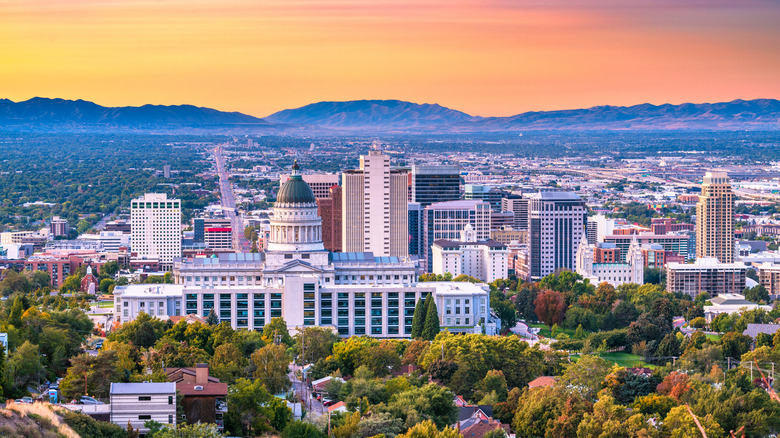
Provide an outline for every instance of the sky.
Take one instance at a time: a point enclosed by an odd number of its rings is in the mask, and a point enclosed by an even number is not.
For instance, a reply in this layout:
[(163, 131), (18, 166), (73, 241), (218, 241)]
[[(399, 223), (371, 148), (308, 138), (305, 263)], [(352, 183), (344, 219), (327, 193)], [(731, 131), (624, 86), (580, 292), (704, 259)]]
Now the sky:
[(780, 98), (780, 0), (374, 0), (0, 0), (0, 98), (22, 101), (36, 96), (89, 100), (105, 106), (156, 104), (190, 104), (261, 116), (323, 100), (395, 99), (438, 104), (479, 116), (506, 116), (528, 111), (580, 108), (593, 106), (727, 101), (735, 99)]

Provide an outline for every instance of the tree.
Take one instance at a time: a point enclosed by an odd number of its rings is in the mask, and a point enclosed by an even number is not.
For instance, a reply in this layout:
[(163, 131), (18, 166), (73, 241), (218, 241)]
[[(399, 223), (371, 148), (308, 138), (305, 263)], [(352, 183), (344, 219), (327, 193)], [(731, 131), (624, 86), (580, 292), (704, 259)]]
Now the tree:
[(340, 339), (331, 329), (323, 327), (304, 327), (294, 336), (295, 346), (295, 352), (301, 355), (298, 359), (298, 363), (302, 364), (315, 363), (320, 360), (328, 357), (332, 352), (333, 345)]
[(21, 317), (25, 309), (24, 309), (21, 296), (17, 295), (13, 302), (10, 313), (8, 318), (8, 322), (12, 325), (17, 328), (21, 328), (22, 324), (21, 321)]
[(142, 311), (132, 322), (125, 323), (116, 331), (109, 335), (109, 339), (121, 342), (130, 342), (134, 345), (145, 348), (151, 347), (163, 336), (166, 327), (164, 321), (155, 318)]
[(680, 342), (675, 333), (668, 333), (662, 340), (659, 345), (656, 351), (656, 355), (661, 358), (661, 360), (672, 357), (678, 357), (680, 354)]
[(213, 307), (212, 307), (209, 312), (208, 316), (207, 317), (207, 324), (211, 326), (215, 326), (219, 323), (219, 319)]
[(723, 354), (726, 357), (739, 358), (750, 350), (752, 342), (750, 336), (735, 332), (729, 332), (721, 337), (721, 342)]
[(505, 402), (507, 398), (508, 389), (505, 377), (503, 372), (499, 370), (490, 370), (480, 383), (479, 387), (482, 397), (487, 397), (492, 393), (496, 395), (498, 402)]
[(535, 308), (535, 312), (539, 320), (551, 327), (555, 324), (559, 324), (563, 322), (566, 306), (561, 293), (551, 290), (547, 290), (538, 296), (534, 302)]
[(582, 397), (580, 393), (575, 391), (567, 391), (565, 387), (559, 386), (555, 387), (547, 387), (524, 390), (518, 401), (518, 407), (511, 425), (518, 436), (527, 437), (571, 437), (576, 436), (577, 428), (585, 413), (590, 410), (592, 405)]
[(429, 420), (426, 420), (414, 425), (405, 433), (396, 437), (399, 438), (460, 438), (462, 437), (459, 432), (449, 427), (446, 427), (442, 430), (440, 432), (435, 423)]
[(120, 380), (119, 370), (116, 365), (117, 359), (116, 351), (110, 350), (101, 350), (97, 357), (86, 354), (82, 354), (71, 359), (71, 365), (61, 384), (60, 389), (65, 399), (77, 399), (82, 395), (92, 395), (98, 397), (108, 397), (111, 383)]
[(667, 375), (657, 388), (657, 392), (662, 395), (667, 395), (679, 401), (681, 397), (691, 389), (690, 379), (689, 375), (678, 371), (674, 371)]
[(388, 437), (392, 437), (400, 433), (403, 429), (403, 423), (400, 418), (396, 418), (385, 412), (380, 412), (367, 417), (363, 418), (358, 425), (357, 437), (362, 438), (374, 437), (381, 434)]
[(274, 414), (271, 404), (275, 397), (266, 390), (262, 380), (251, 381), (240, 377), (235, 384), (229, 387), (229, 393), (227, 398), (228, 410), (226, 421), (226, 426), (230, 429), (231, 435), (254, 436), (266, 431), (273, 430), (271, 425)]
[(458, 417), (457, 410), (453, 402), (454, 396), (450, 391), (432, 383), (421, 387), (413, 387), (408, 390), (395, 395), (386, 408), (394, 417), (402, 419), (408, 427), (424, 420), (431, 420), (439, 427), (445, 427), (456, 422)]
[(281, 433), (281, 438), (325, 438), (326, 436), (319, 428), (312, 424), (301, 421), (290, 421)]
[(601, 357), (589, 355), (583, 355), (579, 360), (566, 366), (563, 375), (559, 381), (561, 385), (573, 388), (588, 399), (593, 399), (596, 393), (601, 389), (602, 383), (611, 370), (612, 364)]
[(769, 303), (770, 299), (768, 291), (763, 285), (759, 284), (751, 288), (746, 288), (744, 292), (745, 299), (752, 302), (757, 303)]
[(31, 343), (26, 339), (23, 344), (16, 349), (10, 356), (7, 367), (10, 385), (17, 390), (24, 391), (29, 385), (36, 386), (44, 375), (45, 370), (41, 363), (39, 350), (38, 346)]
[(442, 384), (447, 385), (452, 377), (458, 369), (458, 363), (451, 361), (447, 361), (437, 360), (428, 367), (428, 372), (432, 378), (437, 380), (441, 382)]
[(417, 301), (413, 315), (411, 335), (412, 339), (417, 339), (422, 337), (422, 333), (426, 316), (424, 312), (425, 302), (424, 304), (425, 299), (422, 298)]
[(272, 393), (279, 393), (288, 389), (291, 385), (288, 375), (288, 365), (290, 360), (283, 345), (269, 344), (255, 351), (251, 356), (251, 361), (255, 368), (253, 375), (264, 382), (266, 389)]
[(110, 288), (115, 285), (115, 281), (109, 278), (105, 278), (100, 281), (98, 289), (104, 293), (108, 293), (112, 290), (114, 289)]
[[(667, 434), (672, 438), (683, 438), (700, 436), (701, 434), (693, 418), (685, 406), (678, 406), (670, 410), (663, 422), (663, 427)], [(718, 438), (726, 436), (722, 428), (714, 419), (712, 415), (709, 414), (703, 417), (697, 417), (698, 421), (703, 427), (708, 438)]]
[(181, 424), (177, 427), (163, 427), (154, 433), (145, 435), (150, 438), (222, 438), (225, 436), (220, 433), (215, 424), (207, 424), (198, 423), (194, 424)]
[(436, 304), (432, 296), (430, 296), (427, 301), (430, 301), (427, 310), (424, 326), (422, 334), (422, 338), (426, 340), (432, 341), (440, 331), (439, 316)]
[(294, 345), (294, 339), (290, 336), (287, 324), (282, 317), (276, 317), (263, 327), (263, 339), (266, 344), (270, 344), (279, 342), (283, 344), (287, 347), (290, 347)]
[(210, 368), (210, 374), (220, 379), (221, 382), (229, 383), (233, 383), (238, 377), (243, 375), (248, 365), (248, 361), (241, 351), (233, 344), (222, 344), (216, 348), (213, 357), (209, 360)]

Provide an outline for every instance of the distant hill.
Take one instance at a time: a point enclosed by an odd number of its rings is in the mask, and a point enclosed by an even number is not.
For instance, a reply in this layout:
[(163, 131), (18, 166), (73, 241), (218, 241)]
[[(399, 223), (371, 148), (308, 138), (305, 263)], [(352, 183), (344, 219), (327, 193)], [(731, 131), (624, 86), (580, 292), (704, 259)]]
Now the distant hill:
[(189, 105), (146, 105), (138, 107), (104, 107), (88, 101), (36, 98), (17, 103), (0, 98), (0, 128), (29, 128), (46, 131), (79, 130), (159, 130), (187, 132), (224, 133), (253, 132), (260, 129), (282, 132), (358, 132), (390, 133), (455, 132), (468, 133), (556, 129), (577, 130), (669, 130), (692, 129), (728, 130), (755, 129), (780, 130), (780, 101), (774, 99), (736, 100), (730, 102), (674, 105), (597, 106), (591, 108), (554, 111), (527, 112), (507, 117), (477, 117), (436, 104), (420, 104), (396, 100), (367, 100), (313, 103), (299, 108), (280, 111), (265, 118), (259, 118), (236, 112), (226, 112)]
[(265, 118), (270, 122), (338, 130), (407, 131), (440, 131), (469, 132), (515, 131), (539, 129), (572, 129), (576, 130), (605, 129), (780, 129), (780, 101), (772, 99), (757, 99), (708, 104), (655, 105), (644, 104), (627, 107), (611, 106), (600, 106), (584, 109), (553, 111), (529, 112), (507, 117), (481, 117), (473, 116), (435, 104), (418, 104), (394, 100), (369, 100), (313, 103), (300, 108), (280, 111)]
[(138, 107), (104, 107), (88, 101), (78, 100), (53, 99), (36, 97), (29, 100), (16, 103), (7, 99), (0, 99), (0, 124), (53, 125), (102, 125), (130, 127), (197, 126), (210, 125), (269, 125), (262, 119), (236, 112), (224, 112), (208, 108), (185, 105), (164, 106), (160, 105), (145, 105)]
[(316, 126), (324, 128), (352, 129), (391, 130), (441, 128), (467, 122), (479, 121), (479, 118), (435, 104), (419, 104), (396, 100), (359, 100), (342, 102), (322, 102), (310, 104), (299, 108), (280, 111), (264, 118), (271, 122), (293, 125)]

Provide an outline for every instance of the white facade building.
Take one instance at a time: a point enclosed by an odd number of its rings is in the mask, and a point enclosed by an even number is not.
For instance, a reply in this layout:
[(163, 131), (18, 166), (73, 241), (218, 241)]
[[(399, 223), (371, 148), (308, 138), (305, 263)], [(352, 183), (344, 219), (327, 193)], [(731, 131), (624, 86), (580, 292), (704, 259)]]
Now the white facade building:
[(115, 317), (118, 322), (128, 322), (133, 320), (142, 312), (146, 313), (157, 318), (166, 320), (171, 316), (177, 316), (182, 315), (182, 297), (184, 287), (180, 284), (133, 284), (122, 286), (116, 286), (114, 290), (114, 303)]
[(85, 240), (89, 240), (99, 242), (102, 246), (103, 251), (111, 253), (118, 253), (120, 247), (129, 247), (130, 245), (131, 236), (118, 231), (102, 231), (98, 234), (83, 234), (78, 238)]
[(110, 390), (110, 421), (122, 427), (127, 427), (128, 423), (142, 434), (148, 433), (149, 429), (145, 427), (144, 423), (151, 420), (174, 427), (176, 426), (176, 384), (171, 382), (159, 383), (111, 383)]
[(606, 282), (615, 287), (625, 283), (644, 284), (644, 255), (640, 246), (634, 238), (626, 256), (626, 263), (617, 262), (615, 263), (594, 263), (594, 253), (595, 245), (588, 245), (587, 239), (584, 234), (577, 252), (577, 268), (576, 272), (595, 285)]
[(481, 200), (460, 200), (431, 204), (423, 209), (423, 239), (421, 243), (421, 258), (425, 258), (425, 268), (428, 272), (432, 272), (432, 262), (433, 258), (432, 249), (434, 241), (443, 239), (448, 240), (458, 240), (461, 236), (461, 232), (470, 224), (476, 235), (476, 240), (489, 240), (491, 230), (491, 208), (488, 202)]
[(435, 240), (432, 249), (432, 273), (437, 274), (451, 273), (455, 277), (462, 274), (468, 275), (489, 283), (497, 279), (508, 278), (508, 257), (509, 251), (505, 245), (493, 240), (486, 240), (478, 241), (473, 228), (469, 223), (461, 233), (461, 240)]
[(137, 253), (140, 258), (158, 258), (164, 269), (169, 270), (175, 258), (181, 257), (182, 252), (181, 241), (182, 234), (181, 227), (181, 203), (179, 199), (168, 199), (166, 194), (148, 193), (141, 197), (131, 201), (131, 245), (133, 252)]

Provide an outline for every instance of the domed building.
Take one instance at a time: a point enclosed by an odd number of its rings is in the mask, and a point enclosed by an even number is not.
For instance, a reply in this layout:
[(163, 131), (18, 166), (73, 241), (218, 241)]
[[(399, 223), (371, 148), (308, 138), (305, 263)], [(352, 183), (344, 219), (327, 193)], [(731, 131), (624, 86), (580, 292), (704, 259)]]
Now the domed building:
[(184, 285), (182, 308), (184, 314), (195, 314), (206, 317), (213, 308), (221, 321), (230, 321), (232, 328), (261, 330), (273, 317), (283, 317), (291, 331), (298, 327), (313, 326), (331, 327), (341, 336), (366, 335), (385, 338), (405, 338), (410, 336), (412, 315), (418, 300), (430, 294), (436, 299), (442, 325), (454, 332), (482, 332), (483, 325), (487, 333), (496, 333), (496, 324), (490, 319), (489, 288), (485, 285), (466, 283), (417, 283), (417, 262), (397, 257), (376, 257), (372, 252), (332, 253), (324, 248), (322, 237), (322, 222), (317, 213), (317, 203), (311, 188), (303, 179), (298, 162), (292, 165), (292, 174), (278, 191), (265, 252), (261, 254), (244, 253), (216, 255), (208, 258), (178, 259), (174, 265), (175, 282)]

